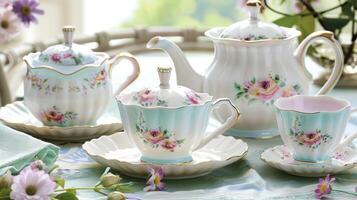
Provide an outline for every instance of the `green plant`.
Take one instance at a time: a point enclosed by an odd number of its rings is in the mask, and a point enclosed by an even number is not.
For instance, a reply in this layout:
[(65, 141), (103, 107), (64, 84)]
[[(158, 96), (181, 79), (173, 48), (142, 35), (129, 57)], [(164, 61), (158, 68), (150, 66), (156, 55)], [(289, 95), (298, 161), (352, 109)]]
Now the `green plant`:
[[(335, 36), (335, 38), (341, 41), (340, 37), (343, 30), (346, 30), (349, 24), (351, 24), (351, 42), (348, 47), (343, 49), (345, 58), (344, 57), (345, 64), (352, 60), (354, 46), (357, 39), (357, 32), (356, 21), (355, 17), (357, 9), (357, 0), (335, 0), (336, 5), (331, 7), (324, 10), (318, 11), (313, 4), (318, 0), (296, 0), (294, 4), (300, 7), (300, 11), (294, 14), (282, 12), (272, 7), (269, 0), (264, 0), (265, 6), (270, 10), (278, 14), (283, 15), (282, 17), (274, 21), (276, 24), (289, 27), (295, 26), (302, 32), (302, 36), (298, 39), (300, 40), (304, 39), (306, 36), (315, 30), (316, 22), (324, 29), (333, 32)], [(332, 17), (329, 13), (339, 11), (338, 16)], [(285, 0), (281, 0), (280, 5), (288, 2)]]

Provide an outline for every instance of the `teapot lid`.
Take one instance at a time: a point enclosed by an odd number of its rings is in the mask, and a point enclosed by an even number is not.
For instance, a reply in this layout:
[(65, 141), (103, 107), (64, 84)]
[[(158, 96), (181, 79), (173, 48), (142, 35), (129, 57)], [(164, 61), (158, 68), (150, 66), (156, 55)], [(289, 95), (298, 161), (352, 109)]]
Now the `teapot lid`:
[(240, 40), (251, 41), (259, 40), (276, 39), (286, 39), (287, 35), (284, 29), (280, 27), (273, 23), (263, 22), (259, 20), (259, 14), (262, 4), (260, 0), (248, 0), (246, 4), (250, 15), (248, 19), (235, 23), (229, 26), (223, 30), (219, 37), (222, 38), (227, 38)]
[(174, 86), (169, 84), (172, 69), (169, 67), (158, 67), (158, 74), (160, 81), (160, 85), (156, 87), (152, 88), (145, 88), (141, 90), (127, 94), (121, 94), (117, 99), (125, 105), (134, 105), (146, 107), (167, 107), (174, 108), (191, 105), (202, 105), (207, 102), (212, 100), (212, 96), (206, 93), (198, 93), (190, 89), (183, 86)]
[(91, 49), (84, 45), (80, 45), (73, 43), (73, 35), (75, 30), (75, 26), (66, 26), (62, 28), (64, 39), (64, 44), (61, 44), (48, 47), (47, 49), (37, 55), (37, 59), (35, 56), (33, 59), (39, 65), (43, 65), (47, 66), (49, 65), (53, 67), (62, 66), (79, 66), (96, 63), (98, 59), (94, 52)]

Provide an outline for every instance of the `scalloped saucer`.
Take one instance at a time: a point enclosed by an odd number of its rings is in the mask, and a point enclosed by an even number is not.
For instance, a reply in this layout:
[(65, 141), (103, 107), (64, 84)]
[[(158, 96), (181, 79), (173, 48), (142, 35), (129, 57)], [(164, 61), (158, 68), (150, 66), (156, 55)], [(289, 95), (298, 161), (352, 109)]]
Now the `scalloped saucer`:
[(205, 146), (197, 150), (192, 153), (193, 161), (191, 162), (179, 164), (170, 164), (160, 165), (145, 163), (140, 160), (141, 155), (139, 151), (124, 132), (120, 132), (109, 136), (103, 136), (85, 143), (82, 147), (87, 152), (90, 157), (102, 165), (111, 167), (126, 175), (139, 178), (147, 178), (147, 168), (150, 166), (162, 166), (165, 173), (165, 178), (170, 179), (181, 179), (197, 177), (205, 175), (216, 169), (226, 166), (243, 158), (246, 154), (248, 150), (248, 145), (241, 140), (228, 136), (220, 136), (215, 138)]
[(283, 145), (279, 145), (272, 148), (266, 149), (261, 155), (261, 159), (265, 162), (270, 166), (286, 172), (293, 175), (307, 177), (318, 177), (325, 176), (328, 174), (336, 174), (347, 170), (357, 166), (357, 150), (349, 147), (344, 147), (335, 152), (333, 156), (330, 161), (316, 163), (304, 162), (294, 160), (292, 156), (287, 147)]
[(76, 126), (68, 127), (46, 126), (36, 118), (24, 104), (23, 101), (17, 101), (0, 108), (0, 122), (2, 122), (6, 125), (12, 128), (29, 134), (35, 137), (47, 140), (61, 141), (72, 142), (78, 142), (96, 138), (103, 135), (108, 135), (122, 130), (122, 124), (120, 118), (119, 111), (115, 104), (110, 106), (107, 110), (97, 121), (95, 125)]

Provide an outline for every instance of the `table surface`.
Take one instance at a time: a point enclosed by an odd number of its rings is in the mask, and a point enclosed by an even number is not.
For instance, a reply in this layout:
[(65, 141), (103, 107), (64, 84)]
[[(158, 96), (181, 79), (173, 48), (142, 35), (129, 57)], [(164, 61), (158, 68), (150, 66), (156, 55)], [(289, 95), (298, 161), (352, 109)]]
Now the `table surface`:
[[(167, 192), (155, 192), (145, 193), (141, 190), (145, 185), (145, 180), (131, 178), (123, 175), (124, 181), (133, 181), (135, 184), (135, 193), (145, 199), (259, 199), (313, 199), (313, 191), (318, 181), (317, 178), (308, 178), (293, 176), (270, 167), (260, 160), (260, 154), (267, 148), (282, 144), (281, 138), (277, 137), (270, 139), (263, 140), (249, 139), (243, 139), (249, 144), (249, 150), (246, 158), (223, 168), (213, 171), (211, 174), (198, 178), (183, 180), (167, 180)], [(60, 166), (59, 173), (66, 178), (68, 186), (90, 186), (95, 184), (105, 168), (91, 160), (81, 148), (81, 144), (65, 144), (60, 146), (62, 147), (61, 154), (57, 162)], [(141, 66), (141, 74), (136, 82), (129, 86), (126, 91), (136, 90), (144, 86), (154, 86), (158, 84), (156, 72), (156, 67), (162, 65), (173, 66), (171, 59), (161, 52), (137, 55)], [(335, 184), (336, 187), (352, 191), (357, 184), (357, 167), (343, 174), (336, 176), (337, 180)], [(187, 54), (190, 63), (199, 71), (204, 71), (206, 65), (207, 67), (212, 59), (211, 53), (195, 53), (191, 52)], [(329, 94), (335, 96), (345, 98), (351, 101), (354, 106), (357, 106), (357, 89), (335, 89)], [(128, 73), (130, 68), (129, 63), (125, 62), (118, 69), (114, 69), (113, 84), (118, 85), (123, 79), (123, 74)], [(91, 192), (81, 192), (79, 194), (81, 199), (100, 199), (101, 196)], [(357, 117), (352, 118), (347, 131), (357, 130)], [(353, 196), (346, 196), (336, 192), (330, 196), (336, 199), (353, 199)], [(322, 70), (308, 62), (312, 69), (313, 75)], [(175, 75), (170, 82), (176, 83)]]

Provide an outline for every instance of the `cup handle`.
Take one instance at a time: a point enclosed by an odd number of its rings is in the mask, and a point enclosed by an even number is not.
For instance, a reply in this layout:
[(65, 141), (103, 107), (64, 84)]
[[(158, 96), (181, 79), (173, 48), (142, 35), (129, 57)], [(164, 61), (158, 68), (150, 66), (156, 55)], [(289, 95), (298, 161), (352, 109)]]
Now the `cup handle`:
[(129, 60), (132, 64), (133, 70), (132, 74), (128, 76), (124, 83), (121, 84), (115, 92), (114, 95), (115, 96), (119, 95), (121, 91), (122, 91), (127, 87), (134, 81), (136, 80), (140, 73), (140, 68), (139, 64), (137, 60), (132, 54), (128, 53), (120, 53), (120, 54), (116, 56), (109, 61), (109, 73), (110, 79), (112, 76), (112, 71), (114, 67), (118, 65), (121, 61), (125, 59)]
[[(344, 147), (348, 145), (355, 139), (357, 138), (357, 132), (354, 132), (356, 133), (350, 135), (350, 136), (345, 137), (345, 139), (340, 143), (336, 149), (338, 149), (342, 147)], [(355, 113), (357, 113), (357, 108), (353, 108), (351, 111), (350, 116)]]
[(296, 50), (294, 54), (294, 55), (299, 63), (302, 67), (305, 74), (308, 78), (308, 79), (312, 80), (312, 76), (311, 75), (306, 68), (305, 62), (305, 58), (308, 47), (314, 42), (319, 39), (321, 39), (331, 46), (333, 48), (335, 55), (335, 60), (333, 70), (328, 80), (316, 94), (316, 95), (320, 95), (325, 94), (331, 90), (337, 83), (343, 71), (344, 62), (343, 59), (343, 52), (341, 46), (337, 40), (335, 40), (333, 33), (329, 31), (318, 31), (311, 34), (303, 40)]
[(234, 104), (227, 98), (219, 98), (221, 99), (217, 99), (213, 104), (213, 109), (216, 109), (223, 105), (225, 105), (228, 107), (229, 107), (231, 113), (230, 117), (228, 117), (222, 125), (218, 127), (214, 130), (206, 134), (206, 135), (201, 141), (197, 147), (194, 148), (197, 149), (198, 149), (204, 146), (205, 145), (215, 137), (222, 134), (232, 127), (237, 121), (240, 115), (240, 113)]

